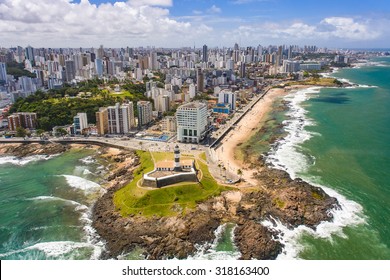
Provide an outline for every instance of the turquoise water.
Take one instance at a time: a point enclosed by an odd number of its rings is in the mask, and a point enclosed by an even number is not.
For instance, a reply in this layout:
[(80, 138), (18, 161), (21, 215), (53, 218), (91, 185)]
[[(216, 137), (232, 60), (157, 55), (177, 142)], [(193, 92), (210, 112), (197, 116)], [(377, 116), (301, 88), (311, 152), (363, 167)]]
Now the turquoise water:
[(0, 224), (0, 259), (91, 259), (98, 258), (103, 247), (91, 226), (90, 212), (93, 202), (102, 191), (101, 187), (96, 183), (101, 176), (96, 175), (102, 167), (90, 157), (93, 152), (84, 150), (67, 152), (62, 155), (48, 158), (38, 156), (22, 159), (0, 156)]
[(270, 161), (280, 168), (287, 170), (294, 177), (300, 177), (310, 182), (324, 187), (331, 195), (335, 195), (342, 202), (343, 210), (334, 212), (336, 218), (334, 223), (325, 223), (315, 232), (305, 229), (298, 229), (293, 232), (289, 232), (285, 238), (289, 252), (284, 253), (285, 258), (324, 259), (390, 259), (390, 108), (390, 58), (376, 58), (358, 68), (343, 69), (331, 75), (361, 85), (350, 88), (331, 88), (303, 90), (287, 97), (293, 104), (287, 123), (290, 135), (271, 157)]

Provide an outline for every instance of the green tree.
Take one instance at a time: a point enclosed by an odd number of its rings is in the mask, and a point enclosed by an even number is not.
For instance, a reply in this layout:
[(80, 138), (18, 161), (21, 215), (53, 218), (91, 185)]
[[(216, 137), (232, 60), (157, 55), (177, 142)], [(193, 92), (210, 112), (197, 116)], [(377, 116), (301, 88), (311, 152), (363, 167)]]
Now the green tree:
[(22, 138), (26, 137), (27, 133), (26, 129), (25, 129), (22, 127), (17, 127), (16, 132), (16, 137), (24, 137)]
[(59, 136), (63, 137), (67, 135), (68, 133), (65, 129), (61, 128), (60, 128), (56, 130), (56, 134)]

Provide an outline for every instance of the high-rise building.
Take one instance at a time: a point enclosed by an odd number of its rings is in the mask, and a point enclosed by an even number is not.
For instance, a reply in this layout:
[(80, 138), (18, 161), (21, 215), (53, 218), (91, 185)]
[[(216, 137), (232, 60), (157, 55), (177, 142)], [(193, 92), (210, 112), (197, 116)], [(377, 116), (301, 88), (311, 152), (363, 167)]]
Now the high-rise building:
[(82, 134), (84, 129), (88, 128), (88, 124), (87, 115), (86, 113), (78, 113), (73, 119), (74, 129), (74, 133), (77, 134)]
[(121, 105), (117, 102), (115, 106), (110, 106), (107, 108), (108, 114), (108, 132), (111, 134), (122, 134), (129, 133), (131, 129), (135, 125), (133, 104), (131, 101), (130, 103)]
[(30, 93), (30, 94), (36, 91), (36, 86), (34, 83), (32, 78), (24, 76), (22, 76), (21, 78), (20, 76), (18, 83), (19, 81), (20, 88), (22, 92), (26, 93)]
[(73, 60), (68, 60), (66, 61), (65, 62), (65, 78), (66, 82), (70, 82), (74, 79), (75, 79), (76, 74), (76, 70), (75, 63)]
[(236, 109), (236, 93), (233, 92), (228, 90), (223, 90), (219, 93), (218, 98), (218, 103), (221, 104), (229, 104), (230, 110), (233, 111)]
[(208, 50), (207, 45), (203, 45), (203, 52), (202, 61), (204, 62), (208, 62)]
[(0, 62), (0, 85), (3, 84), (7, 83), (7, 74), (6, 63)]
[(297, 61), (284, 60), (283, 63), (283, 72), (286, 73), (294, 73), (300, 71), (300, 63)]
[(246, 67), (244, 62), (241, 62), (240, 69), (240, 76), (241, 78), (245, 78), (246, 76)]
[(194, 84), (192, 82), (189, 86), (189, 96), (192, 100), (196, 95), (196, 88)]
[(95, 67), (96, 73), (99, 78), (103, 77), (103, 60), (99, 58), (95, 59)]
[(138, 126), (141, 127), (148, 124), (152, 121), (152, 105), (150, 101), (139, 101), (137, 102), (138, 116)]
[(20, 113), (15, 113), (8, 117), (8, 122), (9, 130), (14, 131), (16, 131), (18, 127), (33, 129), (35, 129), (37, 124), (37, 115), (36, 113), (22, 112)]
[(167, 95), (161, 95), (159, 96), (160, 100), (159, 99), (160, 106), (159, 111), (163, 113), (164, 113), (170, 110), (170, 97)]
[(100, 135), (104, 135), (108, 133), (108, 112), (107, 108), (103, 107), (102, 108), (101, 107), (97, 113), (96, 111), (96, 121), (97, 133)]
[(204, 76), (202, 72), (202, 69), (201, 68), (197, 68), (196, 72), (197, 74), (197, 91), (199, 92), (203, 92), (204, 88)]
[(162, 131), (165, 132), (175, 132), (177, 131), (177, 127), (176, 118), (175, 116), (166, 116), (162, 121)]
[(177, 140), (181, 142), (195, 143), (199, 143), (204, 136), (207, 126), (207, 104), (203, 103), (197, 101), (189, 103), (183, 105), (178, 108), (176, 113), (177, 127)]
[(35, 59), (34, 57), (35, 53), (34, 55), (34, 48), (30, 46), (27, 46), (25, 50), (25, 55), (27, 60), (28, 59), (31, 63), (33, 66), (34, 64)]
[(159, 68), (157, 56), (157, 54), (154, 50), (153, 52), (151, 52), (149, 59), (149, 67), (153, 70), (158, 70)]

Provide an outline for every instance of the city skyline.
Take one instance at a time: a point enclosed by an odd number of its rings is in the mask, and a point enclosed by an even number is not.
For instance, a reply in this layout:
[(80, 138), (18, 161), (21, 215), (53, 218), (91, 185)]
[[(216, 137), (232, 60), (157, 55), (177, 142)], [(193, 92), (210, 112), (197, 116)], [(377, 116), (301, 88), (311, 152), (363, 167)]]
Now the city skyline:
[(230, 0), (226, 1), (186, 0), (132, 0), (125, 2), (110, 0), (86, 0), (76, 1), (64, 0), (58, 1), (38, 0), (33, 2), (2, 0), (0, 4), (0, 34), (1, 47), (11, 47), (31, 45), (35, 47), (90, 47), (102, 44), (113, 48), (127, 46), (135, 47), (142, 46), (171, 47), (194, 47), (201, 48), (204, 44), (211, 48), (215, 47), (232, 46), (236, 42), (243, 46), (277, 44), (315, 45), (332, 48), (383, 48), (389, 46), (390, 31), (386, 28), (390, 22), (390, 8), (384, 0), (371, 2), (339, 1), (332, 0), (322, 3), (310, 1), (268, 0)]

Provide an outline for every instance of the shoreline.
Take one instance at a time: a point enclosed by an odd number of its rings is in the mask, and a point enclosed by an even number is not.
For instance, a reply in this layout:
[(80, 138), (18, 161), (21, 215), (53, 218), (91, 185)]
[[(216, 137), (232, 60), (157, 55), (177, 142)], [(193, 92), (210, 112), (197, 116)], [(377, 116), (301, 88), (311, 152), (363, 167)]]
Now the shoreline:
[[(331, 220), (330, 210), (339, 207), (337, 200), (325, 194), (323, 190), (298, 180), (292, 180), (286, 172), (266, 168), (249, 182), (257, 182), (249, 188), (241, 188), (237, 190), (225, 192), (220, 195), (198, 203), (197, 207), (186, 214), (173, 217), (157, 217), (147, 218), (139, 216), (122, 217), (116, 210), (113, 201), (114, 192), (121, 188), (133, 178), (132, 173), (139, 163), (133, 151), (124, 151), (128, 154), (133, 153), (131, 165), (121, 164), (115, 169), (111, 169), (105, 185), (106, 193), (95, 202), (92, 212), (93, 227), (101, 238), (105, 241), (106, 249), (101, 257), (102, 259), (115, 258), (141, 247), (145, 259), (185, 258), (196, 255), (198, 245), (210, 246), (215, 239), (215, 230), (220, 226), (227, 223), (235, 223), (234, 243), (240, 252), (240, 259), (274, 259), (283, 251), (283, 246), (277, 239), (278, 234), (260, 223), (271, 218), (281, 222), (291, 229), (301, 225), (305, 225), (313, 229), (322, 222)], [(230, 158), (234, 159), (233, 144), (242, 141), (258, 132), (261, 126), (256, 120), (263, 118), (267, 115), (266, 110), (271, 110), (274, 98), (285, 95), (284, 89), (276, 89), (267, 96), (264, 102), (260, 100), (249, 113), (247, 117), (255, 117), (247, 128), (249, 135), (232, 131), (228, 133), (238, 135), (234, 143), (228, 137), (222, 140), (230, 144), (229, 153)], [(117, 162), (122, 162), (123, 158), (120, 150), (111, 150), (110, 158)], [(262, 114), (255, 114), (262, 108)], [(266, 188), (257, 183), (258, 179)], [(244, 117), (240, 123), (248, 120)]]
[(243, 182), (240, 187), (247, 186), (256, 186), (258, 183), (257, 179), (253, 177), (253, 173), (258, 171), (250, 167), (251, 163), (248, 161), (243, 161), (237, 158), (238, 149), (240, 149), (240, 146), (246, 142), (257, 133), (259, 132), (264, 125), (268, 115), (271, 111), (273, 105), (277, 99), (284, 97), (292, 91), (311, 87), (313, 86), (297, 85), (284, 88), (276, 88), (270, 89), (263, 99), (259, 100), (248, 114), (242, 118), (235, 128), (228, 133), (221, 142), (221, 145), (216, 148), (211, 154), (216, 162), (222, 162), (224, 166), (228, 166), (228, 167), (232, 173), (236, 173), (240, 169), (242, 173)]

